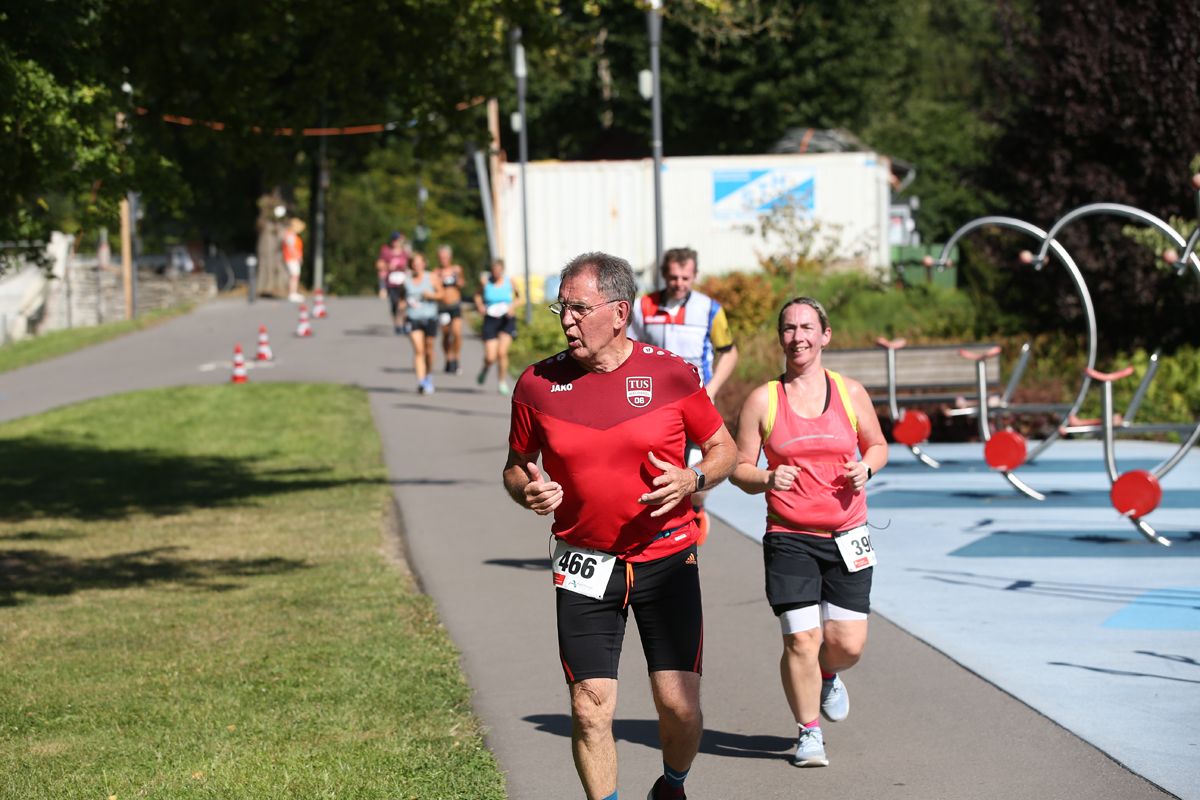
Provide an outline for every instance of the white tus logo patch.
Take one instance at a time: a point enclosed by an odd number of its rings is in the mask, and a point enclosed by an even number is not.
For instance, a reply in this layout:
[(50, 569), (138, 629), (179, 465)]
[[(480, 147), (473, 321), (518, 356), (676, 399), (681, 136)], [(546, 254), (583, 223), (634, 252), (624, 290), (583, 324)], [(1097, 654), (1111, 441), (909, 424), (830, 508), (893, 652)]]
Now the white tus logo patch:
[(627, 398), (631, 405), (639, 408), (644, 407), (649, 405), (652, 399), (652, 379), (649, 377), (627, 377), (626, 382)]
[(572, 382), (567, 384), (556, 384), (551, 387), (551, 393), (562, 392), (567, 392), (573, 390), (573, 386)]

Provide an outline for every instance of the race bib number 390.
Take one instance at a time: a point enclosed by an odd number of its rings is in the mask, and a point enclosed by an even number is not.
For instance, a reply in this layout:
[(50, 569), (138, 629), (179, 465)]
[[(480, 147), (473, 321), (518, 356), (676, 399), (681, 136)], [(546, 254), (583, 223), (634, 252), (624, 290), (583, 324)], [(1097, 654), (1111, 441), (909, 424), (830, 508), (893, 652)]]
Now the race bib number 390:
[(552, 558), (552, 564), (554, 583), (556, 587), (597, 599), (603, 597), (617, 558), (610, 554), (599, 551), (574, 547), (558, 540)]
[(864, 524), (838, 535), (835, 539), (844, 562), (850, 572), (855, 572), (876, 565), (877, 559), (870, 539), (868, 526)]

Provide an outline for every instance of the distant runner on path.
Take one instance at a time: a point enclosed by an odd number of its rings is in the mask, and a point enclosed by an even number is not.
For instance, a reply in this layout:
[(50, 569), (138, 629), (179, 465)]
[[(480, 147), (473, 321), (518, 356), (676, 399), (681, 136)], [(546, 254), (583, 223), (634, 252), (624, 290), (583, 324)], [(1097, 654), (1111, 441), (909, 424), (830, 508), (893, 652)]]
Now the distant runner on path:
[(502, 396), (509, 393), (508, 376), (509, 362), (508, 357), (509, 347), (518, 334), (515, 313), (523, 302), (519, 292), (505, 272), (504, 261), (497, 259), (491, 262), (488, 274), (480, 275), (480, 285), (475, 297), (475, 304), (482, 318), (482, 337), (486, 348), (482, 368), (477, 377), (477, 383), (481, 386), (485, 384), (491, 364), (497, 364), (497, 390)]
[[(642, 296), (635, 305), (629, 331), (630, 338), (676, 353), (697, 368), (710, 398), (715, 401), (718, 392), (732, 373), (738, 359), (738, 353), (723, 308), (717, 301), (692, 288), (698, 274), (697, 251), (687, 248), (676, 248), (664, 253), (661, 271), (666, 286), (663, 290)], [(694, 494), (691, 501), (698, 514), (698, 523), (701, 529), (699, 543), (703, 545), (708, 529), (708, 519), (703, 507), (707, 491)], [(687, 450), (687, 465), (699, 462), (700, 451), (694, 442), (689, 442)]]
[[(702, 387), (696, 368), (672, 353), (627, 339), (626, 328), (636, 295), (634, 273), (626, 261), (600, 252), (578, 256), (563, 269), (559, 300), (552, 305), (566, 337), (567, 350), (526, 369), (514, 389), (505, 488), (516, 502), (540, 515), (553, 514), (553, 565), (560, 658), (572, 699), (572, 746), (576, 767), (588, 800), (617, 800), (617, 759), (612, 727), (616, 706), (618, 664), (629, 607), (634, 611), (648, 664), (663, 746), (663, 772), (650, 791), (649, 799), (684, 798), (684, 782), (699, 747), (703, 726), (699, 702), (703, 625), (695, 541), (698, 532), (688, 495), (726, 479), (737, 460), (733, 440)], [(703, 458), (693, 469), (684, 465), (686, 439), (699, 442)], [(535, 465), (540, 453), (546, 475)]]
[(442, 287), (442, 296), (439, 302), (439, 324), (443, 330), (443, 348), (446, 361), (444, 372), (461, 376), (462, 372), (459, 362), (461, 350), (463, 321), (461, 308), (462, 296), (465, 280), (462, 266), (453, 263), (452, 248), (447, 244), (438, 246), (437, 253), (439, 264), (436, 277)]
[(381, 247), (379, 257), (375, 263), (379, 280), (379, 293), (381, 298), (387, 298), (390, 304), (395, 332), (400, 335), (405, 329), (407, 306), (405, 284), (407, 280), (407, 268), (410, 258), (410, 254), (406, 246), (404, 233), (397, 231), (391, 235), (390, 243)]
[(412, 275), (406, 286), (408, 307), (406, 327), (413, 347), (414, 357), (414, 371), (417, 377), (418, 393), (431, 395), (434, 391), (432, 376), (435, 343), (437, 331), (438, 303), (443, 289), (433, 281), (431, 274), (426, 268), (426, 257), (420, 252), (413, 254), (411, 263)]
[[(828, 766), (818, 712), (833, 722), (844, 720), (849, 710), (848, 694), (838, 674), (858, 663), (867, 637), (870, 587), (875, 559), (868, 532), (864, 484), (887, 463), (887, 447), (870, 398), (860, 383), (822, 368), (820, 355), (832, 336), (824, 308), (815, 300), (801, 296), (784, 305), (778, 320), (779, 340), (785, 356), (785, 373), (750, 393), (740, 413), (738, 434), (738, 464), (730, 481), (751, 495), (766, 492), (768, 513), (763, 543), (767, 598), (781, 623), (784, 647), (780, 667), (785, 696), (800, 730), (794, 764), (807, 767)], [(767, 454), (768, 471), (757, 468), (760, 450)]]

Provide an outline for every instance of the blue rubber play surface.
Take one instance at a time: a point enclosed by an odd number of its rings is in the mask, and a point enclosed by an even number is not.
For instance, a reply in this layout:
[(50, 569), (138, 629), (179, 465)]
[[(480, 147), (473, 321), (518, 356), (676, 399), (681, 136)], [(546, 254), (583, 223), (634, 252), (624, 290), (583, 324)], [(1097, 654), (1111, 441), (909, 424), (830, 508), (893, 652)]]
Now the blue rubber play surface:
[[(1163, 481), (1163, 503), (1145, 519), (1173, 543), (1170, 548), (1150, 543), (1112, 509), (1099, 441), (1070, 441), (1058, 443), (1017, 475), (1048, 498), (1043, 503), (1021, 496), (983, 462), (981, 445), (929, 445), (927, 451), (944, 466), (937, 471), (919, 464), (905, 448), (892, 446), (889, 466), (867, 485), (869, 520), (879, 560), (872, 593), (872, 609), (1165, 789), (1187, 800), (1200, 800), (1200, 453), (1194, 450)], [(751, 538), (761, 542), (765, 518), (765, 497), (745, 495), (727, 482), (712, 490), (707, 505), (711, 512)], [(1118, 470), (1151, 469), (1176, 451), (1171, 444), (1125, 441), (1117, 444)]]

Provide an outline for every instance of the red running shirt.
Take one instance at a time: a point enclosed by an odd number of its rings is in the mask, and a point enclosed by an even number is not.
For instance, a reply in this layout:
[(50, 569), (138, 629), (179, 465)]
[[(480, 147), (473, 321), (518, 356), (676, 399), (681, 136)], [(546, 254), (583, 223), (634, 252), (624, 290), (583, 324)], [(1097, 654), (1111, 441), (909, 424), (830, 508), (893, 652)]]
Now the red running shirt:
[(831, 532), (846, 530), (865, 523), (867, 516), (865, 492), (853, 492), (844, 481), (844, 464), (857, 460), (857, 434), (851, 422), (838, 389), (827, 376), (827, 384), (830, 395), (828, 406), (819, 417), (805, 418), (795, 412), (789, 404), (782, 382), (774, 382), (778, 400), (775, 420), (763, 447), (770, 470), (784, 464), (798, 467), (800, 472), (790, 489), (783, 491), (767, 490), (767, 532), (803, 532), (829, 536)]
[[(554, 513), (553, 534), (572, 545), (616, 554), (631, 562), (649, 561), (679, 552), (695, 541), (694, 511), (686, 499), (662, 517), (649, 517), (659, 506), (639, 505), (638, 498), (655, 489), (651, 481), (662, 473), (650, 463), (647, 454), (683, 467), (686, 439), (702, 443), (714, 437), (723, 422), (701, 385), (696, 368), (674, 354), (635, 342), (633, 352), (619, 368), (609, 373), (590, 373), (564, 352), (526, 369), (514, 389), (509, 444), (517, 453), (542, 453), (544, 473), (563, 487), (563, 501)], [(660, 539), (663, 531), (682, 529)]]

